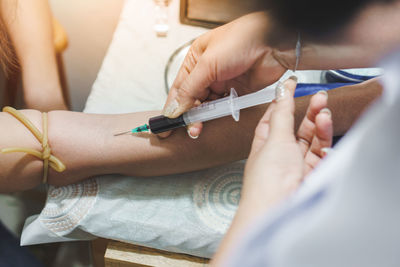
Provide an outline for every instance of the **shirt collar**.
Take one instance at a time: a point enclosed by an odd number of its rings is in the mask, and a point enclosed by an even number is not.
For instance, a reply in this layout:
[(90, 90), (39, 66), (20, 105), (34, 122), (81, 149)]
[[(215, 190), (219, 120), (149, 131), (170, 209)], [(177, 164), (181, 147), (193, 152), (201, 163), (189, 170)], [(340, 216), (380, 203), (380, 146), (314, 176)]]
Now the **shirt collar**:
[(400, 50), (395, 51), (397, 52), (392, 53), (381, 61), (380, 66), (384, 69), (384, 73), (381, 79), (382, 84), (384, 89), (382, 99), (385, 103), (389, 104), (393, 104), (396, 99), (400, 97)]

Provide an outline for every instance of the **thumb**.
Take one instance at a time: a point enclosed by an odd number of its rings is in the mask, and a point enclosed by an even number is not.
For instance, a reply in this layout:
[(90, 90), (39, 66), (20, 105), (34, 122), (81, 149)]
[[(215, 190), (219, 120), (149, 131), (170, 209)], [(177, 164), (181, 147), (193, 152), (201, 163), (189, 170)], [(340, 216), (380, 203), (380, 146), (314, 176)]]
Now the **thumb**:
[(176, 88), (171, 88), (170, 95), (166, 104), (163, 111), (163, 115), (167, 117), (174, 118), (179, 116), (194, 106), (196, 100), (202, 101), (208, 97), (209, 91), (208, 86), (214, 81), (216, 76), (211, 65), (204, 55), (198, 62), (189, 74), (181, 84)]
[(297, 82), (297, 77), (292, 75), (289, 79), (282, 83), (279, 82), (276, 88), (276, 99), (269, 106), (267, 110), (257, 125), (249, 157), (257, 153), (266, 143), (269, 140), (275, 136), (281, 137), (281, 135), (286, 135), (290, 134), (291, 130), (294, 126), (290, 126), (294, 120), (293, 116), (294, 110), (294, 103), (293, 96)]
[(270, 125), (269, 140), (279, 141), (290, 140), (294, 138), (294, 113), (295, 107), (293, 95), (297, 84), (297, 76), (292, 76), (281, 84), (278, 84), (276, 91), (276, 96), (274, 109), (271, 115)]

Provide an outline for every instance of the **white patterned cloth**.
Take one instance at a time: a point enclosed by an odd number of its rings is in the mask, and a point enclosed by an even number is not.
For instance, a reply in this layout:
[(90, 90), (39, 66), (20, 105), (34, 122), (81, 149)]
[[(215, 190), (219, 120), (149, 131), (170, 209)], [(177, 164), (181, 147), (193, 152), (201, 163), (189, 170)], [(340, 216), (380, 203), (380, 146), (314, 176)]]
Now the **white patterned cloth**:
[(50, 185), (46, 205), (40, 215), (28, 219), (21, 238), (22, 245), (64, 241), (91, 239), (95, 236), (119, 240), (174, 252), (179, 252), (204, 257), (211, 257), (215, 251), (221, 238), (228, 228), (236, 210), (240, 197), (241, 183), (243, 174), (244, 162), (237, 162), (220, 167), (196, 172), (159, 177), (145, 178), (124, 177), (115, 175), (111, 175), (87, 180), (81, 183), (57, 188)]

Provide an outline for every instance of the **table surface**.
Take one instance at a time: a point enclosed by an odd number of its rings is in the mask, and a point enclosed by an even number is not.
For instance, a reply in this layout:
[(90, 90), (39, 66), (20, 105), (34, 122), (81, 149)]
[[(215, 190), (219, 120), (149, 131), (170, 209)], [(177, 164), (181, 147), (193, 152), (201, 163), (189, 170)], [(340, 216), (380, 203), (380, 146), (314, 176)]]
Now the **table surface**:
[(115, 241), (109, 241), (104, 258), (106, 267), (150, 266), (165, 267), (200, 267), (209, 266), (209, 259), (201, 258), (188, 255), (158, 250)]

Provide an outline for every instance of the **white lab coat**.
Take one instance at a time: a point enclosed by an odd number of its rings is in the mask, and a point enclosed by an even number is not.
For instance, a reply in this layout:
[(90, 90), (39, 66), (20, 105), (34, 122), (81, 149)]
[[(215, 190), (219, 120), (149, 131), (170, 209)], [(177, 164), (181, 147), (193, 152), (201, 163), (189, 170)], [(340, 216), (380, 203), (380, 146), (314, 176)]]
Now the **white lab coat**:
[(329, 155), (311, 175), (295, 195), (258, 222), (232, 256), (226, 266), (364, 266), (400, 266), (400, 51), (384, 60), (382, 66), (385, 71), (382, 81), (385, 90), (382, 96), (347, 134)]

